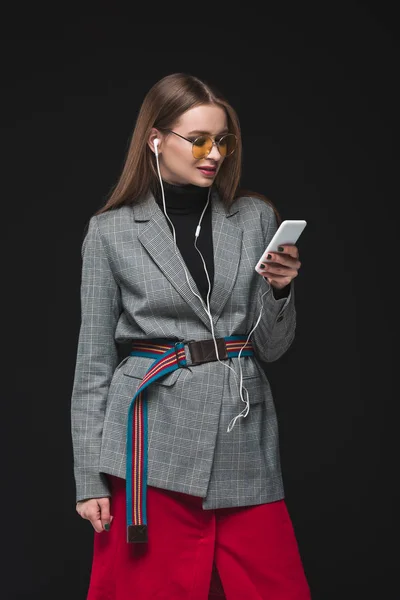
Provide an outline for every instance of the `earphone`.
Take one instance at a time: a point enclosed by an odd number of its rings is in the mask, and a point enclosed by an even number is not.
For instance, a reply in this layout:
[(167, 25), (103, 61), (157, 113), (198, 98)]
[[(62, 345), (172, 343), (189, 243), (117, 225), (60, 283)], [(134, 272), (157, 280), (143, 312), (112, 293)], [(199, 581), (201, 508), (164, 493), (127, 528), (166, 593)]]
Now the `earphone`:
[[(210, 306), (210, 301), (211, 283), (204, 258), (197, 245), (197, 240), (200, 233), (202, 220), (210, 201), (211, 186), (210, 185), (206, 204), (201, 214), (195, 233), (194, 245), (201, 258), (208, 283), (207, 302), (206, 304), (202, 297), (198, 295), (192, 287), (189, 280), (188, 272), (179, 252), (176, 253), (184, 270), (187, 283), (191, 291), (200, 301), (209, 318), (217, 359), (223, 366), (231, 370), (237, 379), (236, 371), (229, 365), (220, 360), (214, 330), (214, 326)], [(243, 385), (243, 379), (242, 366), (240, 360), (242, 350), (246, 347), (247, 343), (260, 321), (263, 309), (263, 299), (266, 294), (270, 292), (271, 287), (261, 296), (261, 310), (255, 326), (250, 332), (245, 343), (241, 349), (238, 356), (238, 361), (240, 373), (240, 383), (239, 388), (241, 401), (247, 406), (235, 417), (231, 421), (228, 426), (227, 432), (229, 433), (233, 428), (238, 418), (247, 416), (250, 409), (248, 390)], [(153, 139), (158, 174), (160, 182), (163, 202), (163, 211), (172, 228), (175, 249), (177, 249), (176, 235), (175, 228), (167, 213), (164, 190), (158, 157), (158, 150), (159, 138)], [(246, 399), (243, 398), (242, 390), (246, 391)]]

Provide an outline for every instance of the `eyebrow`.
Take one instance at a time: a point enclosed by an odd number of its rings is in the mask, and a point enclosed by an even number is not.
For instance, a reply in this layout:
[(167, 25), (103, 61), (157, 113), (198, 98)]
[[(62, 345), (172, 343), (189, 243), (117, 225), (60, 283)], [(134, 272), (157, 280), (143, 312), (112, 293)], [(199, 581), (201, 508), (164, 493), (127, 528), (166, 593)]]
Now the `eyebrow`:
[[(203, 134), (212, 135), (209, 131), (195, 130), (194, 130), (190, 132), (186, 135), (197, 134)], [(228, 133), (229, 130), (226, 128), (225, 128), (219, 132), (220, 134), (223, 133)]]

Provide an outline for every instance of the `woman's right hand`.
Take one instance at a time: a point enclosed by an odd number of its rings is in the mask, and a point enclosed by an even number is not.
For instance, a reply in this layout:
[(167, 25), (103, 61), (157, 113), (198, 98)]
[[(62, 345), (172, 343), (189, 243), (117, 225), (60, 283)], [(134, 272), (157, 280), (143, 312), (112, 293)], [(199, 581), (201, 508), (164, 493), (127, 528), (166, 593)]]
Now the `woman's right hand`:
[(110, 516), (110, 497), (105, 497), (103, 498), (97, 498), (89, 499), (77, 502), (76, 507), (77, 512), (81, 517), (90, 521), (96, 532), (100, 533), (105, 530), (108, 531), (114, 516)]

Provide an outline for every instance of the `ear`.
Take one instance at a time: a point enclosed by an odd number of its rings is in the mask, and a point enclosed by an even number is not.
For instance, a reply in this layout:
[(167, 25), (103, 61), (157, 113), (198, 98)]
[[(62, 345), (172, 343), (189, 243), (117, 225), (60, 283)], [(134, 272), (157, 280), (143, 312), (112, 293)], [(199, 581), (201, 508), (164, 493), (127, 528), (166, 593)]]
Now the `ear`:
[(148, 139), (148, 144), (152, 152), (155, 153), (154, 143), (154, 139), (157, 138), (159, 139), (158, 150), (159, 154), (160, 153), (161, 135), (155, 128), (152, 128)]

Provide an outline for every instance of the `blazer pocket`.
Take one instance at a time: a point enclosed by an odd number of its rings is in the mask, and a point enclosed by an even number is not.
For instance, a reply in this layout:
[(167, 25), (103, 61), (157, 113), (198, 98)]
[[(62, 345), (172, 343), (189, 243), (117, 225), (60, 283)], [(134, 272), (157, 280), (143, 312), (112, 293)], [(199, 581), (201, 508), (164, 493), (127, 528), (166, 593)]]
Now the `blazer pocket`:
[[(247, 377), (243, 377), (243, 387), (246, 388), (249, 395), (249, 401), (250, 405), (258, 404), (264, 401), (265, 397), (265, 387), (260, 377), (258, 376), (249, 376)], [(246, 393), (243, 389), (243, 398), (246, 399)], [(239, 387), (239, 381), (238, 384)]]
[[(122, 371), (125, 376), (142, 380), (149, 369), (154, 362), (154, 359), (150, 358), (129, 356), (127, 361), (122, 366)], [(179, 368), (155, 381), (150, 385), (173, 386), (182, 373), (183, 368), (179, 367)]]

